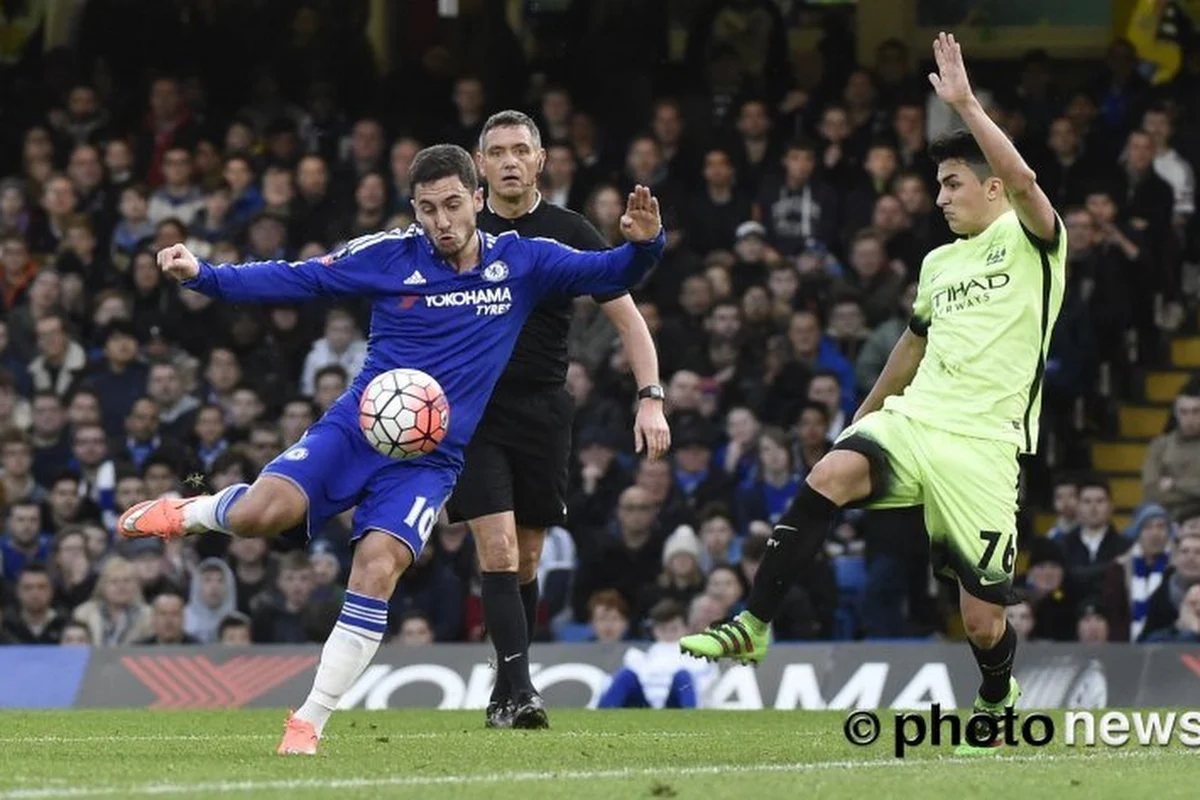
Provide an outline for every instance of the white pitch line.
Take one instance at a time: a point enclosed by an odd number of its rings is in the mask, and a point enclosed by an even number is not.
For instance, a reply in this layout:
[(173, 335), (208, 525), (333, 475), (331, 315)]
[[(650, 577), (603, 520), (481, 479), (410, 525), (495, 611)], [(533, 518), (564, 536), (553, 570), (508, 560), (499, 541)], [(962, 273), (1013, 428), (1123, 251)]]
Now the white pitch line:
[[(138, 742), (199, 742), (264, 740), (278, 738), (276, 733), (255, 734), (145, 734), (116, 734), (104, 736), (65, 736), (47, 735), (0, 737), (0, 744), (26, 744), (37, 745)], [(488, 735), (482, 730), (389, 733), (385, 730), (351, 730), (323, 737), (330, 742), (355, 739), (382, 738), (401, 740), (423, 740), (467, 736)], [(550, 734), (557, 738), (650, 738), (673, 739), (712, 738), (712, 732), (690, 731), (554, 731)], [(835, 734), (809, 731), (785, 733), (784, 738), (816, 738)]]
[[(370, 778), (223, 781), (202, 783), (161, 783), (53, 788), (18, 789), (0, 793), (0, 800), (43, 800), (47, 798), (67, 798), (109, 796), (146, 796), (203, 793), (226, 794), (272, 790), (295, 791), (486, 784), (524, 782), (614, 780), (669, 776), (677, 777), (780, 773), (798, 774), (831, 770), (872, 768), (899, 769), (948, 763), (977, 764), (998, 760), (1006, 762), (1044, 762), (1083, 761), (1087, 759), (1057, 754), (1038, 754), (1029, 756), (961, 757), (907, 760), (895, 759), (846, 760), (806, 763), (795, 763), (712, 765), (687, 767), (663, 766), (650, 768), (574, 771), (510, 772), (437, 776), (397, 776)], [(1101, 751), (1090, 758), (1128, 758), (1145, 757), (1146, 751)]]

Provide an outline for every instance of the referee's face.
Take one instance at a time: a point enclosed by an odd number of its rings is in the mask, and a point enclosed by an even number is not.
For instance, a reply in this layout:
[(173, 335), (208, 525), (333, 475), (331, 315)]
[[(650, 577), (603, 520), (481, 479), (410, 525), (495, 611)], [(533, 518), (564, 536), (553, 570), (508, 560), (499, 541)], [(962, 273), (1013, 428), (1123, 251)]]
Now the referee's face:
[(497, 195), (507, 200), (518, 200), (524, 195), (534, 193), (545, 161), (545, 152), (535, 141), (531, 131), (523, 125), (497, 127), (489, 131), (483, 143), (483, 149), (478, 155), (479, 167), (485, 178), (489, 193)]

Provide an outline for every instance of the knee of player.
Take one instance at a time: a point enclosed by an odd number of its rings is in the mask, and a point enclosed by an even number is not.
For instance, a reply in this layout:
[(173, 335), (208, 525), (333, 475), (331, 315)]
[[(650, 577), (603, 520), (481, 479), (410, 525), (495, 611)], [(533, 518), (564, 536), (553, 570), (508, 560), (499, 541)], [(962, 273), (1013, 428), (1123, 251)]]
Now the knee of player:
[(806, 479), (807, 483), (816, 491), (840, 506), (868, 495), (871, 487), (870, 470), (870, 462), (862, 454), (847, 450), (834, 450), (822, 458), (813, 466)]
[(522, 559), (515, 534), (497, 525), (476, 530), (475, 535), (482, 570), (490, 572), (516, 572)]
[(963, 615), (964, 630), (969, 640), (978, 647), (982, 649), (989, 649), (995, 646), (1000, 640), (1004, 633), (1005, 619), (1003, 609), (986, 605), (980, 607), (964, 610)]

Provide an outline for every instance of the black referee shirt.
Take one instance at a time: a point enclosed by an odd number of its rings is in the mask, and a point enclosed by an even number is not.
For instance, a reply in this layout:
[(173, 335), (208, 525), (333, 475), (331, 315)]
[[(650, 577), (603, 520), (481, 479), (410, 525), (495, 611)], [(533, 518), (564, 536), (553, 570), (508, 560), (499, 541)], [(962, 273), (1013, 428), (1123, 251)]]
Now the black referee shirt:
[[(497, 387), (514, 384), (562, 385), (565, 381), (568, 363), (567, 339), (570, 322), (572, 299), (564, 296), (545, 297), (533, 311), (522, 328), (510, 359)], [(576, 212), (553, 205), (540, 198), (527, 214), (515, 219), (508, 219), (495, 214), (488, 205), (477, 217), (478, 228), (493, 235), (515, 230), (523, 238), (541, 237), (553, 239), (579, 250), (608, 250), (608, 244), (586, 218)], [(600, 304), (622, 296), (628, 292), (593, 296)]]

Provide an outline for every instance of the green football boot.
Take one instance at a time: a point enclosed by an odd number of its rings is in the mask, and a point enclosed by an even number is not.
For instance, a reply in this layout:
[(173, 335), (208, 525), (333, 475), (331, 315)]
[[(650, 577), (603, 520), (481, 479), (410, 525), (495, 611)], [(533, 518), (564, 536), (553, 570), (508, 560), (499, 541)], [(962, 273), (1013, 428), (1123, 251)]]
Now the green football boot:
[[(988, 703), (977, 695), (973, 707), (973, 714), (988, 714), (997, 719), (999, 729), (1002, 724), (1006, 708), (1015, 706), (1020, 694), (1020, 687), (1015, 677), (1010, 677), (1009, 691), (1003, 700), (995, 703)], [(964, 727), (964, 738), (955, 750), (955, 756), (992, 754), (1002, 752), (1005, 747), (1005, 731), (1000, 729), (995, 742), (989, 746), (976, 746), (971, 744), (966, 740)]]
[(716, 661), (727, 658), (742, 664), (759, 664), (765, 657), (769, 641), (769, 626), (744, 610), (730, 621), (716, 624), (704, 631), (683, 637), (680, 641), (680, 648), (683, 653), (710, 661)]

